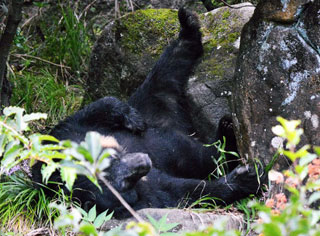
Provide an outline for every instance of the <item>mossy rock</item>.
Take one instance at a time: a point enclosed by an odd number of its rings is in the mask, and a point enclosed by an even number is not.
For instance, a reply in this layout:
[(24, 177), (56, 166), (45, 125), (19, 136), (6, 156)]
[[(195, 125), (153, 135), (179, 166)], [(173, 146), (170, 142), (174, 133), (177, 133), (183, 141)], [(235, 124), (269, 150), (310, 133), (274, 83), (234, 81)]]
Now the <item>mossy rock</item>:
[(109, 24), (103, 31), (101, 36), (95, 44), (91, 57), (89, 72), (89, 76), (87, 80), (89, 96), (94, 99), (108, 95), (126, 99), (142, 82), (163, 50), (177, 34), (179, 30), (179, 24), (176, 10), (162, 9), (150, 9), (146, 10), (140, 10), (129, 14)]
[[(164, 49), (173, 39), (177, 37), (179, 30), (179, 24), (176, 10), (162, 9), (149, 9), (145, 10), (139, 10), (126, 15), (119, 19), (109, 24), (104, 30), (94, 46), (90, 62), (89, 75), (87, 79), (88, 93), (91, 98), (96, 99), (107, 95), (127, 99), (137, 87), (141, 84)], [(236, 54), (238, 50), (236, 44), (239, 40), (241, 29), (243, 25), (250, 17), (245, 17), (237, 10), (224, 7), (199, 16), (202, 23), (203, 40), (205, 51), (203, 61), (199, 66), (196, 73), (196, 77), (203, 81), (232, 77)]]
[(199, 77), (205, 81), (215, 79), (232, 78), (240, 41), (240, 36), (243, 25), (249, 20), (255, 8), (249, 3), (234, 5), (243, 8), (242, 10), (235, 8), (224, 7), (216, 9), (208, 13), (200, 15), (200, 18), (202, 22), (203, 43), (205, 51), (203, 62), (198, 68)]

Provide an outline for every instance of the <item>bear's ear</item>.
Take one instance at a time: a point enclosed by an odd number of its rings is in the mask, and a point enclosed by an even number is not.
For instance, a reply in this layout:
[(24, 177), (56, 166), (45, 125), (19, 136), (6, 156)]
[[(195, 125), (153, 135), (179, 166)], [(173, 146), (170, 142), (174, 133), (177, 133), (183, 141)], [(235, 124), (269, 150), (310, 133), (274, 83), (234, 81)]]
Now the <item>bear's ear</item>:
[(103, 148), (110, 148), (114, 149), (118, 151), (122, 151), (122, 148), (114, 137), (110, 136), (101, 136), (100, 142)]

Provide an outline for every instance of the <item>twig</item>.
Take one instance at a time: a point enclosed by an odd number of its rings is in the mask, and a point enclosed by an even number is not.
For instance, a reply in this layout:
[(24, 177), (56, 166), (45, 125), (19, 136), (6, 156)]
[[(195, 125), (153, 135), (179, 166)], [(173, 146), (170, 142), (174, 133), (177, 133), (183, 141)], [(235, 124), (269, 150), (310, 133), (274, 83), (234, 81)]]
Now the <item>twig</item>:
[(130, 5), (132, 13), (134, 10), (132, 0), (126, 0), (127, 6), (128, 10), (129, 9), (129, 5)]
[(121, 203), (130, 213), (138, 222), (144, 222), (144, 221), (132, 208), (123, 198), (119, 193), (104, 177), (99, 174), (98, 173), (98, 178), (103, 182), (114, 195)]
[[(211, 11), (215, 9), (216, 8), (213, 4), (211, 0), (201, 0), (203, 4), (207, 10), (207, 11)], [(229, 4), (224, 0), (218, 0), (221, 1), (225, 6), (229, 6), (227, 7), (234, 9), (238, 9), (246, 7), (255, 7), (252, 5), (248, 5), (236, 7)]]
[(132, 0), (129, 0), (129, 1), (131, 8), (132, 12), (134, 12), (134, 9)]
[(94, 1), (87, 5), (84, 10), (80, 13), (79, 18), (80, 20), (82, 16), (82, 15), (86, 15), (86, 14), (88, 10), (97, 0), (94, 0)]
[(118, 0), (115, 0), (115, 19), (118, 19), (116, 18), (121, 17), (119, 5)]
[(71, 69), (71, 67), (60, 64), (57, 64), (41, 58), (35, 56), (24, 54), (14, 54), (11, 56), (14, 56), (18, 58), (23, 58), (24, 60), (24, 57), (30, 58), (42, 61), (49, 64), (62, 68)]
[(229, 4), (224, 0), (219, 0), (222, 2), (227, 6), (230, 8), (236, 9), (240, 9), (246, 7), (256, 7), (252, 5), (247, 5), (236, 7)]

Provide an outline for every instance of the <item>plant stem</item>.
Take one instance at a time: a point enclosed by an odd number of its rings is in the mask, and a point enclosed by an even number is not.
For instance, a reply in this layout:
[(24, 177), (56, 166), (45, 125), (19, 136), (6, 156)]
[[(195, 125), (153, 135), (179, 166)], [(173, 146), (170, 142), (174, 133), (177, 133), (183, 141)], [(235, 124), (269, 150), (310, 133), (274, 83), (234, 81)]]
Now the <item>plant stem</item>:
[(109, 189), (121, 203), (129, 212), (138, 222), (144, 222), (144, 221), (124, 199), (120, 194), (104, 177), (99, 174), (98, 173), (98, 177)]

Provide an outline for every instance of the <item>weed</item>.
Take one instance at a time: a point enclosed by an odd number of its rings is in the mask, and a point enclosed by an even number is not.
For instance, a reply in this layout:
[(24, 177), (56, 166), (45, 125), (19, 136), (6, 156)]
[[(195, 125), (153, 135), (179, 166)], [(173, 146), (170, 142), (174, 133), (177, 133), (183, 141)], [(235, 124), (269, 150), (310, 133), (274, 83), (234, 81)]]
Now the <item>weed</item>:
[[(227, 154), (232, 155), (233, 155), (238, 158), (239, 158), (239, 156), (236, 152), (230, 151), (226, 151), (225, 149), (226, 145), (226, 141), (225, 137), (223, 137), (223, 141), (222, 143), (220, 139), (212, 144), (206, 145), (204, 146), (209, 147), (214, 146), (217, 150), (220, 155), (219, 154), (219, 158), (215, 159), (216, 158), (212, 158), (212, 160), (217, 167), (208, 177), (209, 180), (211, 180), (211, 176), (215, 178), (216, 179), (220, 177), (224, 176), (229, 172), (228, 165), (228, 161), (226, 156)], [(230, 160), (233, 161), (235, 160)]]
[(108, 221), (112, 218), (113, 214), (113, 212), (107, 215), (108, 211), (108, 210), (103, 211), (103, 212), (98, 215), (97, 214), (96, 209), (96, 205), (94, 205), (88, 212), (88, 213), (81, 208), (79, 206), (78, 209), (82, 215), (82, 220), (86, 223), (94, 224), (95, 228), (100, 228), (103, 223)]
[(281, 124), (272, 128), (272, 131), (286, 142), (285, 147), (280, 147), (278, 151), (280, 155), (284, 155), (292, 161), (292, 165), (290, 169), (282, 173), (273, 170), (269, 172), (269, 180), (275, 184), (284, 184), (287, 191), (291, 192), (289, 200), (283, 192), (279, 192), (267, 199), (266, 203), (251, 202), (249, 206), (258, 209), (259, 224), (255, 224), (256, 231), (262, 235), (268, 236), (287, 235), (319, 235), (320, 227), (318, 223), (320, 219), (320, 214), (319, 207), (313, 209), (313, 204), (320, 199), (319, 188), (320, 190), (320, 174), (319, 170), (320, 164), (320, 155), (319, 148), (315, 147), (314, 152), (309, 152), (310, 145), (306, 145), (297, 150), (303, 131), (299, 126), (301, 121), (295, 120), (289, 121), (279, 117), (277, 119)]
[(72, 3), (68, 3), (71, 5), (67, 6), (60, 4), (60, 8), (61, 19), (55, 19), (54, 23), (48, 28), (46, 28), (44, 32), (45, 36), (45, 45), (39, 53), (43, 56), (49, 60), (58, 64), (66, 65), (71, 67), (72, 72), (76, 73), (78, 77), (88, 63), (88, 56), (90, 52), (90, 38), (84, 23), (76, 12), (71, 7)]
[(194, 207), (200, 208), (198, 207), (205, 209), (217, 209), (218, 207), (216, 201), (223, 201), (220, 199), (208, 196), (202, 196), (202, 197), (191, 204), (189, 208), (196, 208)]
[(235, 208), (237, 208), (239, 211), (244, 213), (245, 217), (246, 226), (246, 231), (245, 235), (247, 235), (250, 231), (252, 228), (252, 222), (255, 220), (256, 216), (256, 211), (254, 208), (250, 208), (248, 205), (248, 202), (252, 200), (250, 198), (246, 198), (239, 201), (234, 204)]
[(178, 235), (178, 234), (170, 232), (169, 231), (173, 229), (180, 224), (176, 223), (167, 223), (167, 218), (168, 214), (167, 214), (163, 216), (162, 217), (159, 221), (155, 220), (152, 216), (148, 215), (147, 216), (151, 224), (154, 228), (156, 231), (157, 235), (164, 236), (171, 236)]

